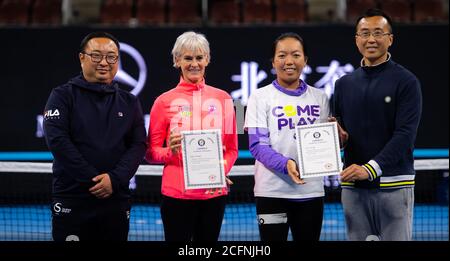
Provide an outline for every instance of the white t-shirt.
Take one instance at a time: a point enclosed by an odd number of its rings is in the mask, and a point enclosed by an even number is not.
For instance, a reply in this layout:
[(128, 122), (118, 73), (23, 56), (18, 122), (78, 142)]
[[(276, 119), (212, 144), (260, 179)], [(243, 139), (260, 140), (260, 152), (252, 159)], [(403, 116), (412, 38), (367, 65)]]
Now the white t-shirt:
[[(327, 96), (324, 92), (314, 87), (308, 86), (306, 90), (302, 95), (298, 96), (289, 95), (280, 91), (271, 84), (254, 91), (251, 95), (248, 102), (245, 123), (245, 128), (265, 128), (269, 130), (269, 141), (272, 149), (286, 157), (291, 158), (298, 162), (298, 157), (295, 139), (295, 126), (326, 122), (329, 114), (329, 105)], [(255, 180), (254, 195), (260, 197), (286, 198), (293, 199), (303, 199), (324, 196), (324, 192), (323, 177), (305, 178), (306, 184), (300, 185), (294, 183), (289, 176), (283, 173), (276, 172), (267, 168), (260, 162), (256, 159), (255, 166)]]

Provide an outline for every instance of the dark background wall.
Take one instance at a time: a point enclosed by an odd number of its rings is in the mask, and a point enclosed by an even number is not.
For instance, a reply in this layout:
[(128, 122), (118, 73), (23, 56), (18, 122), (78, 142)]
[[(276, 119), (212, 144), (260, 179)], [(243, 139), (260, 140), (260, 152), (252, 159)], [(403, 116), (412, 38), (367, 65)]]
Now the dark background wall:
[[(0, 97), (0, 110), (2, 114), (0, 126), (0, 151), (47, 151), (44, 139), (36, 137), (37, 125), (36, 116), (41, 114), (51, 89), (63, 83), (80, 72), (78, 57), (79, 42), (90, 31), (104, 30), (100, 28), (67, 28), (41, 28), (0, 29), (0, 46), (2, 61), (0, 65), (1, 92)], [(350, 64), (355, 68), (359, 67), (360, 57), (354, 42), (354, 27), (346, 25), (283, 27), (224, 28), (207, 28), (198, 30), (206, 35), (210, 43), (212, 59), (207, 71), (206, 79), (207, 83), (230, 92), (240, 88), (240, 83), (231, 80), (232, 76), (240, 74), (240, 63), (254, 61), (259, 64), (258, 71), (262, 70), (267, 74), (267, 78), (257, 85), (261, 87), (269, 83), (275, 78), (270, 72), (271, 66), (271, 49), (273, 40), (283, 32), (292, 31), (300, 34), (305, 40), (309, 53), (309, 64), (314, 71), (305, 79), (311, 85), (318, 81), (324, 74), (315, 71), (318, 66), (329, 66), (332, 60), (338, 60), (341, 65)], [(448, 74), (448, 25), (405, 25), (395, 28), (394, 44), (391, 49), (392, 59), (401, 64), (414, 73), (421, 80), (423, 97), (423, 113), (416, 144), (416, 148), (448, 148), (448, 91), (449, 87)], [(156, 28), (114, 29), (104, 29), (116, 36), (120, 41), (131, 45), (139, 51), (144, 58), (148, 67), (146, 84), (139, 97), (144, 109), (144, 113), (148, 114), (154, 100), (157, 96), (175, 86), (179, 79), (179, 73), (172, 65), (171, 50), (177, 36), (187, 28)], [(122, 68), (133, 77), (138, 78), (138, 67), (128, 54), (121, 53)], [(247, 135), (241, 134), (239, 138), (239, 149), (247, 150)]]

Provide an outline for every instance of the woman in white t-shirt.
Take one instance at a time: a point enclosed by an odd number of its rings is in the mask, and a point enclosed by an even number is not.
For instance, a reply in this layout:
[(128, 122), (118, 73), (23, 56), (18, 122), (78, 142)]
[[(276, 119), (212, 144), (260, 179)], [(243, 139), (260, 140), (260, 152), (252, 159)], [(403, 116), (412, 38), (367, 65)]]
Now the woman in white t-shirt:
[(307, 62), (307, 54), (303, 39), (296, 33), (284, 33), (274, 41), (272, 64), (276, 72), (276, 79), (270, 84), (254, 91), (250, 97), (247, 109), (245, 127), (249, 135), (249, 150), (256, 159), (255, 166), (255, 185), (254, 189), (261, 241), (286, 241), (290, 227), (294, 241), (304, 240), (319, 241), (323, 216), (323, 205), (324, 190), (322, 177), (301, 179), (296, 161), (297, 157), (295, 126), (326, 122), (329, 112), (328, 99), (324, 92), (308, 85), (299, 78)]

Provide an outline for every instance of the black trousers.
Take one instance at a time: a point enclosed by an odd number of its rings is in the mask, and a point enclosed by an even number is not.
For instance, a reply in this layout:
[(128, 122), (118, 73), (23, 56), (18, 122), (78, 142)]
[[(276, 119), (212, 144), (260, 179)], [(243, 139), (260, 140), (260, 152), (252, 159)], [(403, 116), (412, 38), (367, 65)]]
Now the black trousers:
[(256, 208), (258, 219), (259, 229), (261, 241), (287, 241), (289, 228), (290, 228), (294, 241), (319, 241), (322, 226), (324, 202), (322, 197), (304, 201), (297, 201), (288, 199), (276, 198), (256, 197)]
[(179, 199), (163, 196), (161, 204), (161, 215), (163, 223), (165, 236), (165, 240), (171, 242), (188, 242), (192, 241), (199, 242), (216, 242), (219, 236), (225, 209), (227, 196), (221, 196), (206, 200), (191, 200)]
[(131, 207), (129, 200), (97, 199), (69, 199), (54, 199), (52, 205), (52, 235), (54, 241), (75, 241), (98, 240), (121, 241), (127, 241), (128, 237), (130, 209)]

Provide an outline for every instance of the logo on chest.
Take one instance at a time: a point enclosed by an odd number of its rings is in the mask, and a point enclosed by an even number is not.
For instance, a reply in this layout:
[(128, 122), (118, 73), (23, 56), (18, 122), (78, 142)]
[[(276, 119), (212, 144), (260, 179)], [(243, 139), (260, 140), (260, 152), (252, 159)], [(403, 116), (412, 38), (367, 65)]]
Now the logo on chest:
[(278, 130), (285, 128), (293, 129), (297, 126), (310, 124), (314, 124), (320, 116), (320, 106), (315, 104), (310, 105), (295, 105), (297, 106), (290, 105), (280, 106), (276, 106), (272, 108), (272, 116), (276, 118)]
[(54, 109), (56, 110), (50, 110), (44, 111), (44, 118), (45, 120), (52, 119), (59, 119), (60, 117), (60, 113), (58, 109)]
[(178, 112), (180, 113), (181, 117), (191, 117), (192, 115), (192, 109), (190, 105), (179, 105), (178, 108)]
[(214, 105), (209, 105), (207, 111), (208, 114), (213, 114), (217, 111), (217, 107)]

